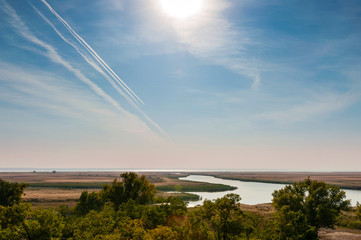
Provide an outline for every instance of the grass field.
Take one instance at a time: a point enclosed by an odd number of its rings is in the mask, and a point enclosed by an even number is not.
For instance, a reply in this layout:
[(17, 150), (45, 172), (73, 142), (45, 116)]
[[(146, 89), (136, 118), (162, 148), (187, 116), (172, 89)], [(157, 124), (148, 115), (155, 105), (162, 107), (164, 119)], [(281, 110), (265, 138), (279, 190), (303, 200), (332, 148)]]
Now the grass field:
[[(121, 172), (58, 172), (54, 173), (50, 172), (29, 172), (27, 173), (0, 173), (0, 178), (7, 181), (28, 183), (29, 187), (25, 189), (25, 194), (23, 198), (26, 202), (30, 202), (35, 207), (55, 207), (61, 205), (75, 206), (76, 202), (83, 191), (93, 192), (101, 189), (104, 184), (110, 184), (115, 178), (119, 178)], [(229, 190), (231, 186), (196, 182), (184, 181), (177, 179), (188, 175), (183, 173), (138, 173), (145, 175), (150, 182), (156, 185), (157, 191), (156, 195), (164, 197), (175, 196), (180, 198), (185, 201), (199, 200), (199, 196), (194, 194), (186, 193), (183, 191), (216, 191)], [(168, 191), (178, 191), (170, 193)]]

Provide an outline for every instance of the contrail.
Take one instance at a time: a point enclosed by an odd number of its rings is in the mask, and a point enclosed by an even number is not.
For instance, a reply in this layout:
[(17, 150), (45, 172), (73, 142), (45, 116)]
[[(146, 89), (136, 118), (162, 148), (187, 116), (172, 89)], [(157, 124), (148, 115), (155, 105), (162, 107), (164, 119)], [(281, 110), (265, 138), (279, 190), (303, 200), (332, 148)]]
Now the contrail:
[[(67, 70), (71, 72), (79, 79), (90, 87), (96, 94), (100, 96), (106, 100), (117, 109), (125, 115), (131, 118), (135, 118), (135, 115), (131, 114), (123, 109), (116, 100), (106, 93), (97, 85), (88, 78), (79, 70), (73, 67), (70, 63), (63, 59), (53, 47), (45, 42), (36, 37), (28, 28), (25, 24), (17, 14), (15, 10), (4, 0), (1, 0), (4, 10), (12, 19), (12, 24), (17, 30), (24, 38), (46, 50), (43, 54), (47, 57), (52, 61), (59, 64), (63, 65)], [(168, 139), (169, 139), (167, 135), (162, 128), (146, 115), (137, 105), (133, 103), (133, 105), (142, 115), (146, 120)]]
[(140, 98), (122, 81), (119, 77), (107, 64), (92, 48), (82, 37), (78, 35), (64, 19), (44, 0), (41, 0), (48, 8), (66, 28), (74, 37), (96, 60), (121, 86), (128, 94), (134, 97), (144, 104)]
[(72, 46), (82, 57), (83, 59), (97, 71), (106, 78), (111, 85), (124, 97), (125, 97), (128, 102), (133, 105), (135, 105), (133, 101), (138, 101), (133, 97), (135, 96), (131, 95), (128, 91), (129, 96), (132, 98), (131, 100), (116, 84), (113, 80), (113, 79), (108, 76), (95, 62), (89, 59), (86, 55), (81, 52), (79, 48), (64, 37), (60, 32), (44, 15), (34, 6), (30, 3), (29, 3), (35, 10), (51, 27), (58, 35), (60, 37), (68, 44)]
[[(125, 90), (132, 98), (136, 97), (140, 102), (144, 104), (142, 100), (130, 89), (106, 63), (85, 41), (82, 37), (79, 36), (61, 16), (44, 0), (41, 0), (48, 8), (66, 28), (73, 36), (94, 58), (98, 62)], [(162, 128), (156, 123), (147, 115), (136, 105), (132, 102), (129, 101), (138, 112), (141, 113), (144, 118), (150, 123), (168, 139), (169, 138)], [(67, 40), (62, 35), (48, 19), (47, 21), (50, 25), (63, 40), (73, 46), (77, 51), (87, 61), (87, 57), (82, 54), (78, 48)], [(88, 63), (93, 66), (94, 64)], [(95, 69), (99, 69), (97, 66)], [(130, 95), (129, 91), (132, 93)]]
[(119, 110), (123, 113), (129, 115), (124, 109), (120, 107), (119, 103), (110, 96), (104, 92), (101, 88), (94, 83), (84, 75), (77, 69), (75, 68), (68, 62), (63, 59), (52, 46), (44, 42), (31, 33), (30, 31), (11, 6), (7, 2), (3, 0), (3, 4), (5, 12), (10, 16), (13, 20), (12, 24), (22, 36), (31, 42), (41, 47), (47, 51), (43, 54), (46, 56), (52, 61), (62, 65), (90, 87), (96, 94), (102, 97)]

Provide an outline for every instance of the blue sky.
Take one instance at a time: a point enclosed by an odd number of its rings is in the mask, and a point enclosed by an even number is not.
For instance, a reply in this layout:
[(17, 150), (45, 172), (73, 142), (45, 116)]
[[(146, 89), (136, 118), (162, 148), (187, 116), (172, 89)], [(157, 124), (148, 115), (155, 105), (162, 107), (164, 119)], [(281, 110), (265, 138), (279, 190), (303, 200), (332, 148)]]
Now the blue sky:
[(202, 0), (198, 11), (187, 17), (177, 18), (165, 9), (161, 0), (46, 1), (42, 0), (16, 1), (0, 0), (0, 167), (55, 167), (184, 168), (329, 170), (361, 170), (359, 163), (361, 156), (361, 3), (357, 1), (250, 1)]

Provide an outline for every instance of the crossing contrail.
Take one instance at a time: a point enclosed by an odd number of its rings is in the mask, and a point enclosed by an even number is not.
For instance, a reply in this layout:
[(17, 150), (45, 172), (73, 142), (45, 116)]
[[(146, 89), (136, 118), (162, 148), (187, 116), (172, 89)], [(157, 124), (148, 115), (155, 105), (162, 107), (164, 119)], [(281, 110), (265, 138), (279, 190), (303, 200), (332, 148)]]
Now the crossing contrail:
[[(89, 86), (95, 93), (103, 98), (125, 115), (131, 118), (135, 117), (135, 116), (122, 108), (117, 101), (110, 96), (110, 95), (103, 91), (100, 87), (87, 77), (78, 69), (73, 66), (67, 61), (61, 57), (57, 51), (54, 47), (35, 36), (17, 14), (15, 10), (4, 0), (1, 0), (3, 9), (11, 18), (11, 23), (19, 33), (21, 35), (26, 39), (40, 47), (46, 51), (41, 53), (49, 58), (53, 62), (59, 64), (63, 66), (69, 71), (73, 73), (77, 78)], [(162, 128), (156, 123), (137, 106), (127, 95), (124, 95), (131, 104), (141, 115), (146, 121), (165, 137), (169, 140), (169, 138)], [(76, 46), (69, 41), (62, 37), (64, 41), (75, 47), (78, 53), (91, 65), (96, 68), (96, 64), (88, 59)], [(135, 94), (134, 92), (129, 89), (122, 80), (118, 77), (122, 87), (123, 87), (126, 92), (131, 92), (130, 96), (136, 97), (140, 101), (141, 101)], [(103, 62), (103, 67), (107, 65), (86, 43), (81, 44), (89, 47), (86, 49), (94, 55), (99, 57), (95, 59), (100, 63)], [(106, 68), (107, 72), (113, 72), (109, 67)], [(98, 67), (98, 71), (103, 71)], [(117, 76), (115, 73), (113, 75)]]
[(124, 82), (108, 65), (92, 48), (82, 37), (78, 35), (64, 19), (44, 0), (41, 0), (53, 14), (66, 28), (81, 45), (91, 54), (94, 58), (108, 73), (112, 78), (116, 80), (119, 85), (134, 99), (135, 98), (144, 104), (140, 98), (127, 86)]
[[(59, 37), (63, 39), (63, 41), (72, 46), (81, 56), (85, 61), (97, 71), (104, 77), (108, 80), (108, 81), (117, 91), (119, 93), (131, 104), (132, 104), (133, 106), (136, 101), (136, 100), (133, 95), (131, 95), (128, 91), (128, 95), (124, 93), (109, 75), (104, 72), (102, 68), (97, 65), (94, 61), (89, 58), (74, 44), (64, 37), (58, 29), (51, 23), (49, 19), (44, 16), (37, 8), (30, 3), (35, 10), (51, 27), (58, 35)], [(131, 98), (128, 97), (130, 96)]]

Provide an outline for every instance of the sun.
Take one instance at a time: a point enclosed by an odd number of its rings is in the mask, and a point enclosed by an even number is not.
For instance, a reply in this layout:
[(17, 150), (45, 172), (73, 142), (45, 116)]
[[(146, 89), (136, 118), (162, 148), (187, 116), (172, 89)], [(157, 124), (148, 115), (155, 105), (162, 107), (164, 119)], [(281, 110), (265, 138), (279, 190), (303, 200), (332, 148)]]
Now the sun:
[(179, 18), (185, 18), (195, 14), (195, 13), (199, 12), (202, 6), (202, 0), (161, 0), (161, 4), (163, 9), (165, 13), (172, 17)]

